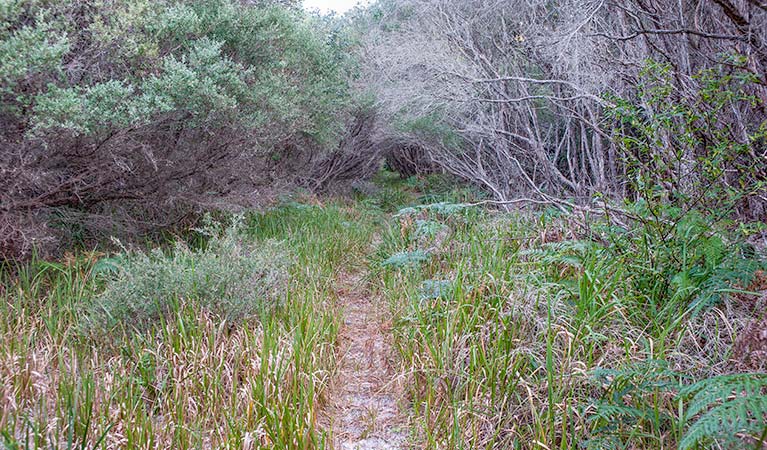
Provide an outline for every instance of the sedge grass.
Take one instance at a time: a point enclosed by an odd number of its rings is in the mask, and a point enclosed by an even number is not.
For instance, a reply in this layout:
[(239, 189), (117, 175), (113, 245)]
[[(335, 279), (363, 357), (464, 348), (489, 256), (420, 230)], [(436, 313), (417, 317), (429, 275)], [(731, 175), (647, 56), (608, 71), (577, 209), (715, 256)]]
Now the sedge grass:
[(340, 320), (334, 303), (333, 277), (340, 265), (353, 264), (360, 248), (367, 248), (372, 231), (372, 217), (349, 209), (345, 204), (334, 204), (323, 207), (288, 206), (249, 215), (244, 232), (256, 244), (270, 239), (282, 241), (298, 259), (290, 270), (289, 284), (278, 306), (261, 315), (234, 322), (201, 306), (194, 298), (175, 298), (169, 313), (139, 332), (116, 329), (96, 337), (82, 333), (82, 308), (103, 292), (105, 282), (92, 271), (97, 257), (85, 254), (63, 263), (34, 261), (5, 276), (0, 304), (0, 402), (0, 441), (6, 448), (85, 449), (98, 448), (155, 449), (228, 448), (325, 449), (325, 433), (317, 424), (317, 414), (335, 362), (335, 342)]

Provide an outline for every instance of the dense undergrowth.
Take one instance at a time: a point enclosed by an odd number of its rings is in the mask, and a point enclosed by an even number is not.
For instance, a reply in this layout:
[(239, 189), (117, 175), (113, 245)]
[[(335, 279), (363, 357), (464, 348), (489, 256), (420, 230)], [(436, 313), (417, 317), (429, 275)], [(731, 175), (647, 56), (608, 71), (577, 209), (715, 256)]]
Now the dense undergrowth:
[(371, 218), (337, 203), (323, 207), (298, 204), (244, 217), (238, 226), (207, 237), (193, 232), (194, 239), (149, 254), (133, 251), (107, 258), (88, 253), (60, 262), (36, 261), (3, 278), (0, 307), (0, 385), (2, 389), (0, 416), (0, 442), (7, 448), (323, 448), (325, 438), (315, 423), (317, 409), (334, 363), (334, 344), (340, 320), (333, 301), (335, 268), (357, 263), (372, 234)]
[(1, 442), (8, 448), (328, 448), (327, 433), (316, 422), (335, 363), (335, 345), (341, 317), (336, 304), (339, 272), (366, 269), (372, 292), (391, 310), (393, 339), (408, 391), (402, 407), (412, 418), (411, 440), (415, 448), (455, 449), (760, 448), (764, 440), (767, 391), (764, 331), (767, 281), (762, 250), (745, 242), (730, 224), (695, 214), (670, 211), (659, 221), (649, 219), (624, 228), (600, 216), (588, 220), (551, 210), (502, 212), (469, 205), (482, 195), (437, 176), (404, 180), (385, 172), (367, 193), (357, 192), (355, 199), (290, 201), (266, 212), (227, 217), (149, 252), (131, 248), (116, 254), (85, 253), (57, 262), (37, 260), (4, 273), (0, 316)]
[[(662, 0), (599, 2), (551, 1), (379, 0), (339, 17), (305, 12), (298, 0), (0, 0), (0, 442), (6, 448), (326, 448), (330, 434), (318, 422), (338, 351), (342, 274), (367, 281), (375, 303), (390, 309), (394, 343), (408, 395), (402, 407), (411, 415), (413, 447), (443, 449), (550, 449), (767, 448), (767, 223), (767, 79), (767, 7), (758, 0), (698, 0), (670, 5)], [(307, 194), (265, 211), (252, 210), (305, 189)]]
[(550, 211), (535, 213), (494, 213), (467, 206), (446, 195), (431, 205), (401, 209), (386, 231), (372, 263), (376, 271), (375, 283), (394, 313), (396, 343), (411, 383), (412, 411), (419, 424), (414, 439), (426, 448), (476, 449), (481, 448), (761, 448), (767, 423), (764, 341), (755, 342), (753, 330), (764, 330), (765, 294), (764, 257), (725, 226), (693, 212), (665, 211), (663, 218), (633, 210), (644, 219), (625, 229), (603, 218), (590, 218), (588, 230), (574, 216)]

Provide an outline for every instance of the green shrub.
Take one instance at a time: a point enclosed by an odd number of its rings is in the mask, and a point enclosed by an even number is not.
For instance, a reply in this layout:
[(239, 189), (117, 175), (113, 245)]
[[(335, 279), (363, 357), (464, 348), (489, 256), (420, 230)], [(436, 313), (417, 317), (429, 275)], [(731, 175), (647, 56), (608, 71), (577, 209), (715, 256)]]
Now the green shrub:
[(661, 313), (679, 317), (685, 310), (696, 311), (713, 305), (721, 300), (723, 295), (749, 285), (756, 271), (764, 266), (765, 261), (762, 255), (745, 243), (743, 236), (726, 228), (724, 223), (695, 210), (685, 211), (667, 206), (652, 213), (635, 204), (633, 210), (640, 219), (630, 231), (606, 231), (604, 235), (610, 244), (606, 252), (613, 261), (625, 269), (625, 277), (636, 295), (645, 299), (651, 307), (654, 315)]
[(595, 220), (591, 224), (591, 239), (552, 242), (522, 252), (528, 260), (544, 263), (548, 270), (548, 278), (574, 297), (576, 306), (588, 310), (613, 301), (624, 307), (631, 306), (632, 315), (628, 317), (635, 325), (642, 326), (648, 324), (670, 330), (690, 317), (720, 303), (729, 294), (743, 291), (752, 281), (757, 271), (764, 268), (767, 261), (762, 253), (748, 244), (741, 232), (727, 228), (725, 223), (711, 218), (698, 211), (685, 211), (669, 206), (658, 208), (654, 214), (642, 207), (640, 203), (630, 205), (629, 212), (635, 219), (627, 229), (616, 226), (611, 222)]
[(110, 260), (111, 271), (103, 271), (106, 281), (106, 288), (95, 300), (87, 312), (87, 323), (91, 328), (107, 330), (119, 327), (142, 330), (171, 313), (183, 302), (207, 309), (229, 321), (237, 321), (253, 317), (277, 303), (286, 287), (290, 259), (282, 245), (275, 241), (249, 242), (242, 237), (239, 225), (235, 224), (223, 230), (210, 225), (203, 231), (211, 237), (204, 249), (192, 251), (183, 242), (177, 242), (172, 252), (167, 252), (157, 249), (148, 253), (134, 251)]
[[(228, 194), (247, 194), (278, 176), (289, 182), (306, 175), (302, 169), (316, 165), (316, 159), (337, 148), (342, 135), (351, 99), (347, 82), (347, 59), (325, 33), (328, 26), (297, 9), (280, 7), (276, 2), (242, 2), (234, 0), (135, 0), (120, 2), (93, 0), (59, 2), (16, 0), (0, 2), (0, 122), (0, 228), (12, 231), (0, 233), (0, 258), (19, 259), (29, 256), (31, 246), (54, 241), (46, 225), (51, 216), (72, 218), (95, 236), (128, 230), (134, 235), (178, 221)], [(93, 215), (114, 220), (109, 224), (92, 219)]]
[(637, 94), (640, 100), (615, 99), (615, 105), (607, 111), (620, 127), (616, 129), (615, 141), (626, 165), (628, 197), (640, 201), (649, 213), (658, 217), (669, 204), (684, 210), (698, 209), (713, 217), (743, 216), (758, 220), (764, 213), (760, 207), (747, 206), (766, 192), (763, 169), (756, 154), (767, 138), (767, 122), (762, 115), (746, 123), (731, 119), (731, 113), (746, 105), (764, 110), (764, 100), (753, 93), (753, 86), (760, 83), (758, 76), (749, 69), (746, 56), (726, 53), (724, 62), (715, 67), (702, 70), (692, 77), (701, 86), (689, 100), (680, 99), (674, 85), (672, 65), (649, 60), (640, 74)]
[[(316, 33), (298, 13), (275, 7), (251, 7), (228, 0), (193, 2), (166, 0), (155, 3), (137, 0), (77, 12), (78, 5), (66, 3), (58, 7), (49, 7), (45, 3), (29, 2), (23, 8), (0, 17), (0, 79), (7, 88), (3, 93), (15, 95), (9, 105), (18, 105), (15, 116), (32, 111), (30, 122), (42, 137), (44, 131), (65, 129), (88, 137), (160, 120), (159, 114), (182, 111), (201, 120), (215, 120), (218, 126), (243, 126), (247, 129), (272, 123), (288, 127), (290, 132), (307, 133), (321, 140), (333, 133), (337, 109), (346, 102), (345, 84), (337, 57), (320, 34)], [(94, 72), (66, 78), (64, 60), (80, 57)], [(104, 54), (100, 59), (90, 60), (90, 53)], [(95, 39), (86, 38), (81, 30), (87, 30)]]

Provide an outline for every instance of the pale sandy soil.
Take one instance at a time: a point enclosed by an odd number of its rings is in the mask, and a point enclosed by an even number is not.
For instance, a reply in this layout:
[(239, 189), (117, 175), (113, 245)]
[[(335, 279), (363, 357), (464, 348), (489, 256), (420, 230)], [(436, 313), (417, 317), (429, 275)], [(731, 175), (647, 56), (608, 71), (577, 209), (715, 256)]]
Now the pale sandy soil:
[(403, 450), (408, 448), (407, 418), (402, 412), (403, 401), (402, 388), (398, 378), (388, 334), (390, 326), (385, 317), (385, 307), (367, 292), (361, 274), (339, 274), (339, 300), (344, 316), (344, 323), (340, 333), (338, 369), (328, 396), (329, 402), (323, 421), (332, 435), (332, 450)]

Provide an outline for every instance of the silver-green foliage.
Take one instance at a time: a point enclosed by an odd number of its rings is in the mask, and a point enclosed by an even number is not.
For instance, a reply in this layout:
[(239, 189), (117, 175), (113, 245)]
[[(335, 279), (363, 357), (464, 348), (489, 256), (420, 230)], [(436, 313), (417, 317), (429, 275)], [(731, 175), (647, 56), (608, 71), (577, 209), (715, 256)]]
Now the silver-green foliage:
[(420, 300), (427, 300), (445, 298), (452, 294), (454, 287), (453, 288), (454, 282), (451, 280), (439, 280), (429, 279), (422, 282), (418, 290)]
[[(161, 1), (154, 5), (143, 0), (115, 6), (85, 17), (85, 23), (74, 23), (65, 8), (29, 7), (38, 14), (29, 20), (32, 24), (13, 32), (0, 33), (0, 78), (9, 83), (34, 77), (40, 80), (33, 89), (26, 88), (16, 98), (20, 105), (33, 111), (34, 130), (63, 129), (82, 135), (92, 135), (112, 128), (143, 125), (170, 111), (188, 113), (199, 121), (221, 121), (250, 128), (279, 123), (293, 131), (305, 132), (319, 138), (332, 131), (328, 125), (345, 99), (345, 86), (339, 72), (338, 60), (320, 36), (295, 13), (276, 8), (246, 7), (227, 0), (206, 2)], [(63, 75), (67, 58), (76, 58), (92, 68), (93, 72), (80, 75), (74, 80)], [(82, 26), (97, 38), (87, 42), (75, 31)], [(103, 59), (89, 61), (87, 53), (104, 53)], [(6, 17), (8, 28), (20, 17)]]
[(411, 268), (416, 268), (430, 259), (430, 255), (424, 251), (418, 250), (406, 251), (395, 253), (381, 263), (383, 267), (396, 269)]
[[(10, 19), (14, 18), (9, 7), (0, 5), (0, 34), (0, 89), (0, 93), (8, 93), (24, 78), (45, 71), (55, 70), (64, 54), (69, 51), (69, 42), (65, 36), (56, 32), (44, 16), (39, 16), (36, 24), (22, 27), (11, 32)], [(8, 11), (3, 10), (8, 7)]]
[(106, 330), (122, 325), (128, 328), (142, 329), (173, 312), (180, 303), (207, 309), (230, 321), (237, 321), (252, 317), (278, 303), (286, 288), (291, 259), (281, 243), (271, 240), (254, 242), (246, 240), (242, 235), (239, 225), (235, 224), (223, 230), (210, 225), (202, 231), (211, 236), (204, 249), (194, 250), (179, 241), (170, 253), (157, 249), (148, 253), (133, 251), (110, 261), (110, 270), (102, 272), (107, 279), (105, 289), (88, 309), (86, 322), (91, 329)]
[[(0, 223), (10, 224), (11, 232), (0, 233), (0, 258), (27, 257), (33, 243), (54, 241), (44, 223), (52, 209), (75, 210), (79, 222), (89, 222), (81, 212), (131, 219), (137, 218), (148, 227), (173, 222), (175, 214), (182, 215), (229, 194), (253, 192), (253, 185), (273, 181), (274, 176), (293, 179), (339, 144), (351, 101), (348, 84), (348, 59), (328, 35), (328, 26), (298, 9), (287, 9), (270, 1), (254, 3), (235, 0), (182, 0), (76, 1), (0, 0), (0, 143), (0, 175), (0, 193)], [(85, 230), (102, 226), (94, 223), (77, 223)], [(285, 170), (267, 169), (285, 165)]]
[(448, 227), (442, 223), (431, 220), (425, 220), (417, 219), (415, 223), (415, 228), (414, 233), (416, 238), (423, 239), (432, 239), (436, 237), (439, 233), (448, 231)]

